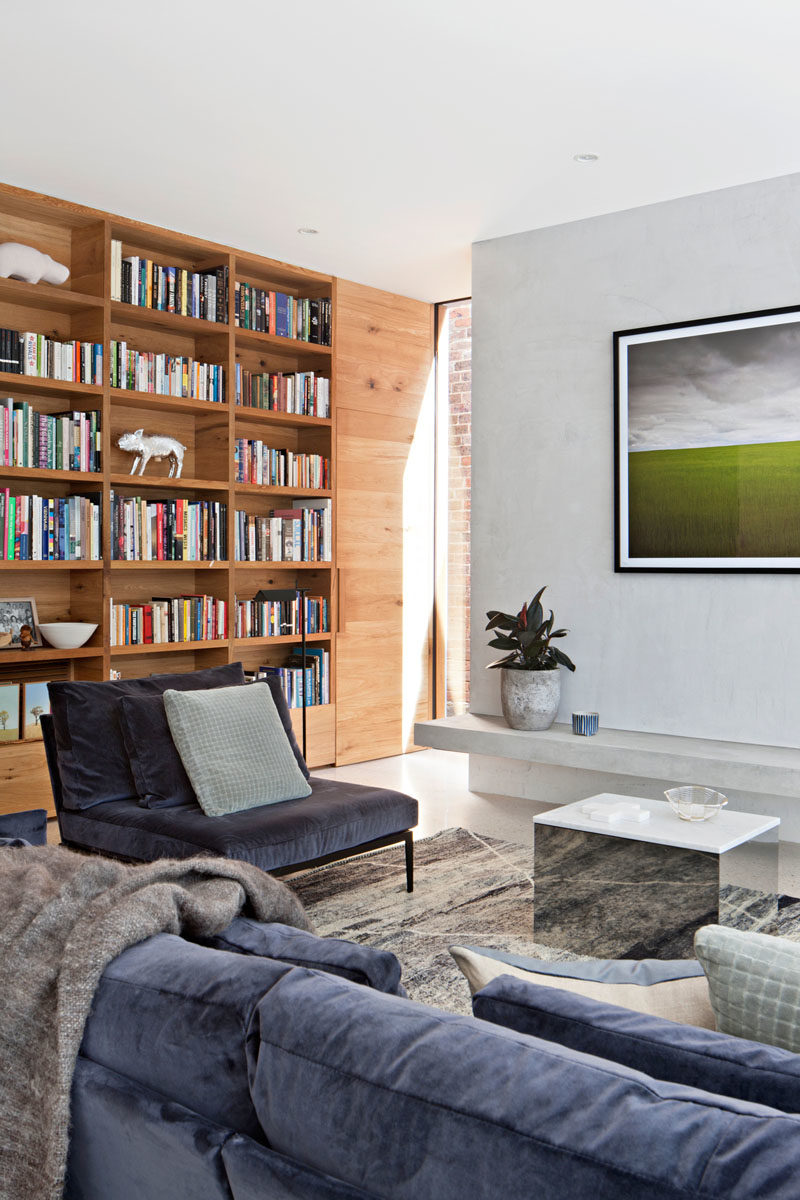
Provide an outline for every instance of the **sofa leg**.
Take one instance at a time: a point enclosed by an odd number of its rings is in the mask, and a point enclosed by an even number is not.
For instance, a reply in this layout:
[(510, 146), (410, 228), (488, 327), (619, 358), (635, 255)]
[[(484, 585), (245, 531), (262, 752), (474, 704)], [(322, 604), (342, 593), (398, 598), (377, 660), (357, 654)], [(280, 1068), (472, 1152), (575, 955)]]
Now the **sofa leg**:
[(413, 892), (414, 857), (413, 844), (413, 836), (410, 830), (404, 834), (405, 848), (406, 872), (406, 889), (409, 893)]

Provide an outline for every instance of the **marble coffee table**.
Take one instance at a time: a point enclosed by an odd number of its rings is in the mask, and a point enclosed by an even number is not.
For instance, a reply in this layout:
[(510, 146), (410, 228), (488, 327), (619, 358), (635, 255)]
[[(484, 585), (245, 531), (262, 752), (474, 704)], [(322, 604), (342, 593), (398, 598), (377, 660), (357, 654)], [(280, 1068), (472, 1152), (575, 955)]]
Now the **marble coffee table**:
[[(724, 858), (724, 881), (758, 889), (777, 910), (778, 834), (779, 818), (725, 810), (710, 820), (699, 822), (682, 821), (665, 801), (601, 794), (534, 816), (534, 941), (589, 955), (618, 958), (677, 958), (693, 956), (692, 942), (695, 931), (704, 924), (720, 922), (720, 884)], [(648, 821), (621, 820), (612, 825), (598, 823), (581, 809), (591, 802), (634, 802), (651, 813)]]

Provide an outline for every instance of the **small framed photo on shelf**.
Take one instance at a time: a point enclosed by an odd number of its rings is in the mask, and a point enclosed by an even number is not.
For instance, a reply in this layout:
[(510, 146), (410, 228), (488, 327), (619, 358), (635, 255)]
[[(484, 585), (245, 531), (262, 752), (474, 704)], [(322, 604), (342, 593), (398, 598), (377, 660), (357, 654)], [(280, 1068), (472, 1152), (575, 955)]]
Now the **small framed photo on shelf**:
[(0, 683), (0, 742), (18, 741), (21, 737), (20, 718), (20, 684), (15, 682)]
[(42, 646), (38, 626), (38, 617), (35, 600), (31, 598), (0, 598), (0, 649), (20, 649)]
[(42, 739), (42, 732), (40, 720), (41, 716), (50, 713), (50, 703), (47, 682), (25, 682), (22, 686), (22, 736), (26, 739)]

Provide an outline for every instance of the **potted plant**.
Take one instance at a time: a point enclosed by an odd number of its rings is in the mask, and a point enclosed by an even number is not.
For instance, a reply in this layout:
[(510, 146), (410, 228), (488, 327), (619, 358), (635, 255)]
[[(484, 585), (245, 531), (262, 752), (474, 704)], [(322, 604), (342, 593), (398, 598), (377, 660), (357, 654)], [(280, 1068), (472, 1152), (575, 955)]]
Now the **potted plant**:
[(498, 631), (488, 645), (508, 652), (504, 656), (489, 665), (489, 669), (501, 669), (501, 699), (503, 715), (508, 725), (514, 729), (541, 730), (549, 728), (554, 721), (560, 702), (560, 665), (574, 672), (575, 666), (567, 655), (551, 643), (554, 639), (566, 637), (568, 630), (553, 628), (555, 618), (551, 609), (547, 619), (540, 601), (546, 587), (542, 587), (532, 600), (515, 615), (493, 610), (487, 613), (488, 623), (485, 629)]

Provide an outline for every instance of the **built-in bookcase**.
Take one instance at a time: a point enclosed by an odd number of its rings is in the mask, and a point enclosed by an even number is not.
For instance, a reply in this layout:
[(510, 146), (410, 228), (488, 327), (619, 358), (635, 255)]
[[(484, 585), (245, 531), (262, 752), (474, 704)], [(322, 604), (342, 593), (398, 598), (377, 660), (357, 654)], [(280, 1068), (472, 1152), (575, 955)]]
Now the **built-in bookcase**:
[[(70, 652), (47, 648), (0, 650), (0, 681), (67, 677), (95, 680), (189, 670), (241, 659), (248, 670), (283, 665), (300, 642), (294, 635), (235, 637), (236, 600), (252, 600), (260, 589), (302, 587), (326, 601), (329, 627), (308, 639), (330, 652), (332, 697), (335, 693), (336, 551), (331, 520), (326, 562), (236, 561), (234, 554), (236, 510), (264, 518), (299, 503), (335, 507), (334, 282), (330, 277), (7, 186), (0, 186), (0, 240), (31, 244), (69, 267), (70, 279), (61, 287), (0, 279), (0, 328), (102, 345), (103, 382), (86, 384), (0, 371), (0, 402), (12, 396), (42, 413), (98, 412), (100, 435), (99, 471), (87, 472), (0, 465), (0, 489), (42, 497), (97, 496), (101, 506), (101, 559), (93, 562), (0, 561), (0, 597), (35, 597), (40, 620), (74, 619), (96, 622), (99, 627), (86, 646)], [(123, 561), (117, 555), (113, 500), (146, 500), (167, 510), (171, 500), (216, 501), (225, 508), (227, 558), (204, 561)], [(205, 596), (225, 606), (226, 626), (217, 636), (153, 644), (118, 644), (113, 606), (138, 608), (157, 598)], [(120, 259), (146, 260), (176, 273), (158, 276), (167, 303), (182, 278), (215, 274), (215, 321), (120, 300)], [(329, 486), (318, 488), (237, 482), (234, 460), (237, 439), (262, 443), (269, 448), (326, 459)], [(322, 314), (330, 329), (331, 345), (243, 327), (235, 321), (236, 282), (291, 300), (291, 312)], [(28, 796), (46, 794), (41, 741), (0, 745), (0, 812), (28, 806)], [(176, 438), (186, 447), (181, 478), (168, 478), (169, 462), (151, 462), (144, 476), (131, 476), (132, 456), (117, 446), (120, 435), (139, 429)], [(335, 759), (335, 706), (315, 706), (308, 712), (309, 762), (317, 767)], [(156, 392), (178, 360), (199, 365), (204, 386), (185, 395)], [(236, 390), (244, 372), (259, 378), (260, 396), (273, 387), (276, 404), (252, 408)], [(120, 347), (139, 368), (119, 375)], [(209, 389), (209, 367), (217, 367), (223, 388)], [(227, 298), (222, 303), (218, 284), (227, 278)], [(285, 411), (288, 392), (295, 411)]]

